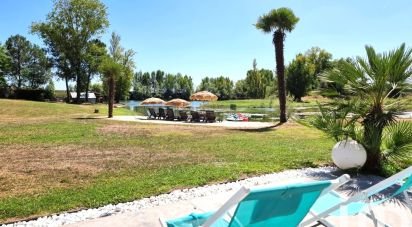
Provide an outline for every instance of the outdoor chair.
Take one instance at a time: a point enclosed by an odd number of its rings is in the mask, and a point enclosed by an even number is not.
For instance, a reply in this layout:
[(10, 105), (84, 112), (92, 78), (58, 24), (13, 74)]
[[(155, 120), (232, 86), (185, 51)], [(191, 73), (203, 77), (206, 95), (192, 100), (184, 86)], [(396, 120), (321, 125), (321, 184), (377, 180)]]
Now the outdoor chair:
[(216, 120), (215, 112), (210, 110), (206, 110), (205, 121), (206, 122), (215, 122)]
[(179, 110), (179, 120), (183, 121), (187, 121), (189, 117), (188, 116), (186, 112), (186, 111), (183, 110)]
[(194, 122), (200, 122), (201, 118), (199, 112), (195, 111), (190, 111), (191, 115), (191, 120), (189, 121)]
[(334, 180), (319, 181), (270, 187), (268, 186), (248, 188), (243, 187), (238, 191), (225, 203), (215, 212), (211, 212), (199, 214), (193, 214), (180, 218), (166, 221), (160, 220), (163, 227), (198, 226), (229, 226), (233, 227), (248, 226), (299, 226), (301, 221), (305, 218), (312, 206), (318, 198), (323, 195), (345, 183), (351, 178), (346, 174)]
[[(332, 191), (318, 199), (312, 208), (310, 213), (313, 217), (304, 221), (303, 224), (308, 225), (316, 221), (321, 223), (326, 226), (334, 226), (324, 218), (331, 216), (350, 216), (362, 214), (373, 220), (375, 226), (381, 225), (388, 226), (382, 220), (378, 220), (374, 214), (372, 207), (383, 203), (402, 193), (405, 196), (408, 207), (412, 213), (412, 206), (411, 201), (408, 195), (407, 190), (412, 187), (412, 166), (374, 185), (346, 199), (340, 194), (334, 191)], [(381, 192), (388, 189), (398, 185), (396, 184), (401, 183), (399, 188), (391, 193), (387, 193), (383, 198)]]
[(165, 119), (167, 120), (174, 121), (175, 118), (173, 109), (168, 108), (167, 110), (166, 108), (166, 117)]
[(158, 118), (159, 119), (165, 119), (166, 117), (165, 110), (163, 108), (159, 108), (158, 115), (157, 114)]
[(148, 108), (149, 112), (148, 119), (156, 119), (157, 115), (154, 109), (152, 108)]

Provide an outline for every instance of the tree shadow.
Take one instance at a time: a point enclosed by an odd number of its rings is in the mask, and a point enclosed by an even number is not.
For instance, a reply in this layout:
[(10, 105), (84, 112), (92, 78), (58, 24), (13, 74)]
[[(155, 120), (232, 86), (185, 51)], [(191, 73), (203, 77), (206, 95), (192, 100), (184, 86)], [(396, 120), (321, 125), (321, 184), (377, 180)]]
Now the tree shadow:
[(108, 117), (104, 116), (83, 116), (79, 117), (74, 117), (71, 119), (78, 120), (95, 120), (108, 119)]
[[(380, 182), (386, 178), (374, 175), (365, 174), (353, 173), (349, 175), (351, 175), (351, 180), (337, 189), (337, 191), (349, 197), (353, 196), (362, 191)], [(307, 175), (312, 178), (319, 180), (335, 179), (345, 173), (344, 171), (336, 169), (335, 171), (326, 172), (309, 172)], [(371, 197), (372, 201), (375, 201), (390, 197), (394, 193), (402, 186), (399, 184), (395, 184), (375, 194)], [(388, 203), (394, 204), (397, 206), (405, 208), (408, 207), (407, 197), (402, 193), (384, 202), (383, 204)], [(406, 192), (411, 199), (412, 197), (412, 193), (410, 190)]]
[(229, 130), (239, 131), (248, 132), (265, 132), (273, 130), (278, 124), (277, 125), (273, 125), (265, 127), (257, 128), (244, 128), (228, 127), (225, 129)]

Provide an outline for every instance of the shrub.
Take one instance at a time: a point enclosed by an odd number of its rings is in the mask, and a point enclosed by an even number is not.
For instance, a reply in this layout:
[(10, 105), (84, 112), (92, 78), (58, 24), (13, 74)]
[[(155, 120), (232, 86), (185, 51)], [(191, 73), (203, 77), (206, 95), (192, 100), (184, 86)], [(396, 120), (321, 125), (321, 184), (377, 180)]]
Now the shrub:
[(20, 99), (36, 101), (44, 101), (45, 98), (48, 98), (46, 90), (42, 89), (19, 89), (15, 90), (13, 95), (11, 96), (16, 99)]
[(230, 110), (234, 110), (235, 111), (237, 107), (236, 104), (230, 104)]

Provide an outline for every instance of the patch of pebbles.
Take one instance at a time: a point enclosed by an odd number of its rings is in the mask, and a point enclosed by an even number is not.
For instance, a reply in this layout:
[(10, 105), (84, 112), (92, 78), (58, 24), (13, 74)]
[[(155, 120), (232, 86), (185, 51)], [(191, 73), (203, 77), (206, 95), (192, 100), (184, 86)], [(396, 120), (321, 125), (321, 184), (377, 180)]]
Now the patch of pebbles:
[(319, 168), (308, 168), (296, 170), (289, 170), (277, 173), (269, 174), (228, 183), (209, 185), (188, 189), (176, 190), (169, 193), (124, 203), (120, 203), (115, 205), (111, 204), (99, 208), (87, 209), (70, 213), (69, 212), (42, 217), (34, 220), (12, 223), (14, 224), (1, 225), (1, 227), (46, 226), (58, 226), (80, 222), (121, 213), (132, 212), (137, 212), (140, 210), (166, 204), (170, 204), (185, 200), (189, 200), (200, 197), (208, 196), (223, 192), (226, 192), (239, 189), (242, 186), (253, 186), (270, 184), (274, 184), (281, 181), (306, 177), (309, 177), (317, 179), (329, 179), (334, 178), (340, 175), (337, 169), (332, 167), (323, 167)]

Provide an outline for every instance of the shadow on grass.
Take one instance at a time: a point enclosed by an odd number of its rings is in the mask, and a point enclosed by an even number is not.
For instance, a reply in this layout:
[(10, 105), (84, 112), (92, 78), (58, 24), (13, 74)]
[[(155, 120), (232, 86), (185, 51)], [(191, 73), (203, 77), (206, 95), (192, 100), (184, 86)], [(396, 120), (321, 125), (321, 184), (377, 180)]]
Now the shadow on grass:
[(71, 119), (78, 120), (95, 120), (108, 119), (108, 117), (104, 116), (83, 116), (79, 117), (74, 117)]
[(264, 127), (256, 128), (240, 128), (232, 127), (234, 128), (228, 127), (225, 129), (229, 130), (239, 131), (250, 132), (265, 132), (270, 131), (282, 125), (281, 123), (276, 123), (276, 124)]

